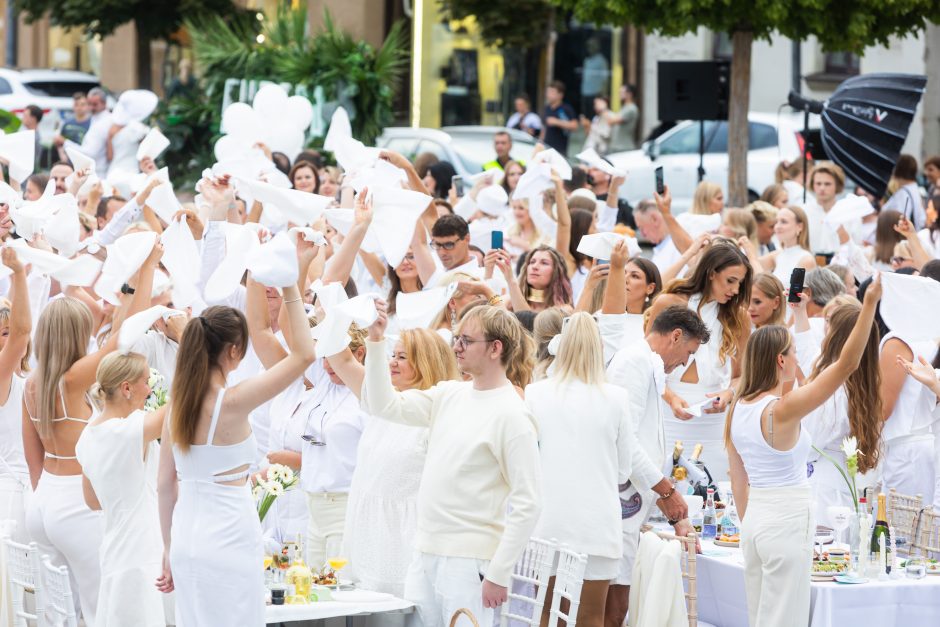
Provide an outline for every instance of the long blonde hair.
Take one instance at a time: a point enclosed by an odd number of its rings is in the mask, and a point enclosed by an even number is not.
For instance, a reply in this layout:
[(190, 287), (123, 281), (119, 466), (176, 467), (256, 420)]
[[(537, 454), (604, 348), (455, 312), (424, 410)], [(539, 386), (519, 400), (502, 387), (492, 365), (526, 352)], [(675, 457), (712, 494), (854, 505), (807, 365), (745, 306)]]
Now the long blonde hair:
[(554, 376), (561, 381), (575, 380), (592, 385), (602, 385), (606, 380), (604, 367), (603, 348), (601, 343), (599, 329), (591, 313), (579, 312), (568, 317), (562, 328), (559, 350), (555, 362)]
[(779, 377), (776, 356), (786, 354), (792, 347), (792, 338), (786, 327), (778, 325), (767, 325), (756, 330), (750, 337), (746, 347), (742, 367), (742, 371), (735, 397), (728, 411), (725, 423), (724, 434), (725, 447), (731, 443), (731, 427), (734, 411), (738, 402), (742, 400), (750, 402), (763, 393), (774, 390), (779, 383)]
[(720, 185), (707, 181), (701, 181), (698, 185), (694, 193), (691, 207), (688, 213), (702, 215), (711, 215), (712, 213), (707, 205), (722, 191)]
[[(37, 366), (35, 415), (38, 433), (44, 437), (51, 436), (52, 422), (56, 417), (56, 400), (59, 396), (59, 385), (63, 376), (76, 362), (85, 356), (93, 331), (93, 318), (90, 310), (83, 302), (65, 296), (50, 302), (39, 317), (35, 333)], [(66, 411), (63, 398), (62, 410)]]
[(555, 307), (550, 307), (538, 313), (533, 322), (533, 329), (534, 341), (537, 346), (536, 358), (537, 362), (534, 373), (536, 379), (544, 378), (548, 368), (556, 358), (548, 352), (548, 346), (553, 337), (561, 332), (565, 313), (562, 309)]
[(136, 381), (141, 378), (149, 376), (149, 368), (146, 359), (143, 355), (133, 352), (125, 354), (114, 352), (104, 357), (96, 370), (96, 387), (95, 396), (100, 402), (111, 401), (122, 383)]
[(426, 390), (445, 380), (459, 380), (460, 376), (453, 351), (438, 333), (429, 329), (418, 328), (402, 331), (400, 338), (407, 359), (416, 374), (414, 380), (409, 382), (409, 389)]

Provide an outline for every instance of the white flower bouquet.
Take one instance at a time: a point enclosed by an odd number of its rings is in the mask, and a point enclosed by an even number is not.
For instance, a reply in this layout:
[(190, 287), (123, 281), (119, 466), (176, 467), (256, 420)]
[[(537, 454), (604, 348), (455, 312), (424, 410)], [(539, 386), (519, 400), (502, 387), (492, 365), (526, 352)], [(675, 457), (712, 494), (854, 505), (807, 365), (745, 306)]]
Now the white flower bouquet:
[(276, 499), (281, 496), (287, 491), (295, 487), (299, 480), (299, 473), (295, 473), (290, 467), (280, 464), (271, 464), (267, 470), (267, 479), (259, 478), (253, 489), (253, 495), (257, 503), (259, 519), (263, 521), (270, 508)]
[(148, 411), (155, 411), (166, 404), (169, 400), (169, 395), (167, 390), (165, 377), (157, 370), (150, 368), (150, 375), (148, 381), (148, 385), (152, 390), (151, 394), (145, 402), (145, 409)]
[(846, 457), (845, 468), (838, 462), (823, 451), (814, 446), (813, 448), (831, 462), (839, 471), (847, 485), (852, 499), (856, 515), (858, 515), (858, 497), (856, 483), (856, 477), (858, 470), (858, 456), (862, 454), (858, 447), (858, 442), (856, 437), (843, 438), (841, 449)]

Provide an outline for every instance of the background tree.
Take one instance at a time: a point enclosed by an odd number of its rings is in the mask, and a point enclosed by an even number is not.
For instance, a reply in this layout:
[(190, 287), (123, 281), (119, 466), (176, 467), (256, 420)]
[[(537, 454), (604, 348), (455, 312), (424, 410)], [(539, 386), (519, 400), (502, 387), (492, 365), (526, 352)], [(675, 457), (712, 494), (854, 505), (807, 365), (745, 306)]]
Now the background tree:
[(184, 19), (206, 14), (228, 15), (236, 9), (231, 0), (13, 0), (16, 11), (22, 12), (30, 24), (48, 14), (51, 24), (68, 29), (79, 28), (88, 35), (104, 37), (113, 34), (116, 29), (126, 23), (133, 22), (137, 33), (136, 64), (139, 87), (152, 88), (150, 43), (155, 40), (168, 38), (180, 28)]
[(447, 19), (462, 20), (473, 16), (480, 29), (480, 34), (485, 44), (501, 49), (504, 65), (504, 75), (500, 91), (503, 114), (509, 114), (515, 96), (525, 90), (526, 76), (525, 51), (531, 49), (538, 49), (545, 45), (554, 25), (554, 8), (548, 0), (512, 0), (508, 2), (495, 2), (491, 0), (442, 0), (442, 12)]
[[(729, 170), (728, 193), (730, 206), (743, 206), (747, 201), (748, 114), (752, 43), (755, 38), (769, 40), (775, 33), (798, 41), (815, 35), (825, 51), (862, 53), (867, 46), (890, 45), (892, 36), (904, 36), (924, 29), (928, 21), (940, 23), (937, 0), (764, 0), (757, 2), (750, 0), (565, 0), (550, 0), (555, 4), (572, 10), (582, 20), (617, 25), (632, 24), (663, 36), (678, 36), (693, 32), (703, 26), (715, 32), (729, 32), (732, 42), (731, 88), (729, 108)], [(781, 103), (786, 99), (785, 88), (781, 82)]]

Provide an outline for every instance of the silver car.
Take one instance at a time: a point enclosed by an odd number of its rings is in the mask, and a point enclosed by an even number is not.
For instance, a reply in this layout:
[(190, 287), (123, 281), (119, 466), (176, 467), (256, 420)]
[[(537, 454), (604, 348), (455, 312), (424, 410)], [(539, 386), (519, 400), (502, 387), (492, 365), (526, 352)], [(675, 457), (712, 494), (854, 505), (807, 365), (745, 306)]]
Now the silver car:
[(417, 155), (427, 152), (433, 153), (441, 160), (445, 160), (451, 163), (459, 175), (466, 177), (482, 172), (483, 164), (494, 159), (493, 137), (496, 132), (509, 132), (513, 142), (511, 153), (512, 158), (526, 162), (530, 160), (537, 141), (525, 132), (494, 126), (452, 126), (438, 129), (403, 127), (392, 127), (386, 128), (376, 142), (377, 147), (396, 151), (413, 160)]

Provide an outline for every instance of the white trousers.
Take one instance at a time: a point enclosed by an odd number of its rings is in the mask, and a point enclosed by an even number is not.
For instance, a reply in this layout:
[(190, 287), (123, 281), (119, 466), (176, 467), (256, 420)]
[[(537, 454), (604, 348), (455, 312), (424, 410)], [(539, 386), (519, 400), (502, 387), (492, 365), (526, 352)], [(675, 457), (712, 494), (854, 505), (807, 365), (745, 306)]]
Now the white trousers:
[(741, 546), (745, 562), (745, 585), (750, 627), (790, 627), (808, 624), (810, 607), (810, 574), (812, 566), (812, 541), (815, 529), (813, 522), (811, 489), (807, 486), (775, 488), (750, 488), (746, 512), (741, 527)]
[[(482, 580), (489, 563), (485, 560), (434, 555), (417, 551), (410, 565), (405, 584), (405, 599), (414, 603), (420, 620), (424, 627), (447, 627), (454, 613), (461, 608), (469, 609), (477, 619), (481, 627), (491, 627), (494, 623), (494, 613), (492, 609), (484, 609), (482, 602)], [(464, 624), (458, 620), (458, 625)]]
[(313, 570), (321, 569), (329, 558), (340, 557), (345, 521), (348, 498), (348, 493), (307, 493), (307, 502), (309, 514), (305, 542), (305, 554), (307, 565)]
[(100, 579), (100, 566), (99, 551), (104, 535), (104, 519), (102, 513), (90, 510), (84, 500), (82, 488), (82, 475), (56, 475), (43, 471), (26, 513), (26, 526), (31, 539), (37, 543), (42, 554), (48, 554), (55, 565), (64, 565), (68, 567), (73, 591), (77, 593), (85, 623), (90, 626), (94, 626)]
[(899, 493), (912, 496), (921, 494), (925, 505), (930, 505), (934, 499), (935, 471), (935, 447), (933, 434), (928, 433), (920, 435), (912, 435), (887, 441), (879, 465), (881, 469), (882, 491), (886, 493), (893, 487)]

